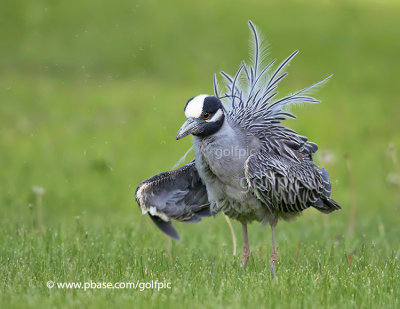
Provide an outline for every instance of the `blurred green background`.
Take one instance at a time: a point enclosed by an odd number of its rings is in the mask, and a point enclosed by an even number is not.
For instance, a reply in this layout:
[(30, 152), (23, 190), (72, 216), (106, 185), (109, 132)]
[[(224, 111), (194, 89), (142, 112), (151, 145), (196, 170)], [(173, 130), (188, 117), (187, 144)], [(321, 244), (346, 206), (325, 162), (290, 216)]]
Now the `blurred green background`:
[[(50, 305), (65, 303), (64, 294), (56, 296), (40, 285), (51, 275), (61, 278), (65, 272), (57, 273), (58, 262), (50, 263), (49, 256), (60, 243), (72, 244), (87, 232), (99, 250), (111, 250), (111, 259), (105, 269), (121, 258), (123, 266), (139, 257), (158, 252), (161, 260), (166, 259), (163, 238), (147, 217), (142, 217), (134, 199), (134, 190), (139, 182), (157, 173), (171, 168), (190, 146), (191, 138), (176, 142), (175, 135), (184, 120), (183, 107), (188, 98), (201, 93), (212, 93), (212, 75), (222, 70), (233, 74), (242, 60), (248, 60), (249, 18), (257, 25), (270, 44), (270, 57), (281, 61), (295, 49), (300, 50), (280, 88), (280, 95), (302, 88), (333, 73), (333, 78), (315, 94), (323, 103), (294, 108), (298, 120), (286, 122), (289, 126), (319, 145), (321, 155), (315, 159), (329, 170), (333, 184), (333, 196), (344, 208), (327, 219), (313, 211), (307, 211), (301, 219), (278, 225), (278, 240), (282, 249), (292, 252), (300, 242), (330, 244), (336, 239), (343, 239), (345, 253), (372, 241), (384, 256), (399, 257), (400, 182), (395, 150), (400, 147), (399, 61), (400, 49), (400, 3), (396, 1), (178, 1), (35, 1), (7, 0), (0, 3), (0, 202), (3, 292), (4, 303), (18, 305), (19, 301), (34, 304), (41, 299), (55, 299)], [(221, 216), (196, 225), (177, 224), (183, 241), (172, 244), (173, 252), (184, 265), (193, 263), (184, 255), (191, 251), (204, 250), (203, 260), (213, 260), (215, 256), (229, 256), (231, 248), (229, 231)], [(250, 240), (256, 251), (270, 246), (270, 231), (253, 224), (250, 229)], [(354, 233), (346, 244), (352, 198), (356, 200), (356, 217)], [(89, 252), (75, 265), (82, 265), (73, 278), (81, 281), (87, 261), (94, 257)], [(153, 292), (142, 299), (172, 302), (172, 299)], [(60, 260), (82, 254), (86, 249), (69, 250)], [(197, 287), (193, 286), (189, 292), (178, 295), (194, 301)], [(349, 155), (354, 181), (353, 191), (345, 156)], [(42, 187), (45, 192), (39, 202), (33, 186)], [(335, 306), (334, 298), (318, 304)], [(398, 295), (389, 294), (387, 299), (396, 299), (394, 305), (398, 304)], [(40, 242), (41, 232), (52, 240)], [(132, 252), (128, 259), (122, 257), (124, 250)], [(252, 263), (269, 262), (261, 256)], [(330, 228), (325, 236), (318, 237), (325, 228)], [(54, 233), (62, 235), (61, 241), (53, 238)], [(224, 259), (216, 258), (214, 263), (224, 263)], [(76, 296), (84, 303), (85, 294)], [(28, 255), (23, 248), (32, 248)], [(174, 283), (179, 287), (179, 275)], [(128, 303), (132, 300), (123, 292)], [(240, 237), (239, 225), (234, 223)], [(22, 278), (31, 278), (27, 284)]]

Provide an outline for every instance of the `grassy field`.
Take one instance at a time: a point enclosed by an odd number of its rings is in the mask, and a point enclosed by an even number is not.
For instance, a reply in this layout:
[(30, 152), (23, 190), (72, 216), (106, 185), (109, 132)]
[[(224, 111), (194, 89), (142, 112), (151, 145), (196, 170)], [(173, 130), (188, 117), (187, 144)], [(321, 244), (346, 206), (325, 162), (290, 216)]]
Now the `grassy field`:
[[(400, 149), (399, 59), (400, 49), (400, 4), (395, 1), (321, 1), (249, 1), (236, 4), (230, 1), (182, 3), (132, 0), (110, 4), (91, 0), (83, 3), (62, 1), (4, 1), (0, 8), (0, 308), (36, 307), (136, 307), (185, 308), (189, 307), (360, 308), (400, 308), (400, 183), (399, 156), (394, 149)], [(242, 59), (248, 59), (248, 19), (252, 19), (269, 39), (271, 56), (282, 60), (297, 48), (300, 52), (289, 69), (289, 76), (282, 84), (281, 93), (302, 88), (332, 73), (334, 77), (316, 95), (324, 103), (294, 108), (298, 119), (286, 124), (320, 145), (320, 152), (333, 159), (315, 158), (329, 170), (333, 183), (333, 197), (344, 209), (327, 217), (310, 209), (296, 221), (278, 223), (279, 264), (273, 281), (269, 275), (270, 230), (255, 223), (248, 229), (252, 254), (247, 270), (240, 269), (240, 256), (233, 257), (230, 233), (223, 216), (206, 219), (200, 224), (175, 224), (183, 240), (170, 242), (174, 262), (170, 264), (162, 235), (147, 217), (142, 217), (134, 198), (134, 190), (141, 180), (172, 167), (191, 145), (190, 138), (175, 142), (175, 134), (184, 120), (183, 108), (187, 99), (197, 94), (212, 92), (212, 74), (221, 70), (233, 73)], [(169, 281), (172, 289), (157, 290), (113, 289), (49, 289), (45, 283), (50, 282), (124, 282)], [(351, 209), (355, 205), (354, 231), (349, 233)], [(241, 249), (240, 224), (233, 222), (238, 238)]]

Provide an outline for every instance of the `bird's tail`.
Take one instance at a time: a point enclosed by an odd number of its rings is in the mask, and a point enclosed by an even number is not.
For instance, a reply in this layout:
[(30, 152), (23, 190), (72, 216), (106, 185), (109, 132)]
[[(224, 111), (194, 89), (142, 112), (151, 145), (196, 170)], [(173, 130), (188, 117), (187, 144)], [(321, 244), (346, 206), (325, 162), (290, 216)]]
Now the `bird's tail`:
[(320, 172), (322, 176), (325, 181), (325, 194), (322, 195), (316, 205), (313, 205), (313, 207), (322, 212), (328, 214), (336, 210), (340, 210), (341, 208), (339, 204), (332, 199), (330, 198), (331, 194), (331, 183), (329, 178), (329, 174), (323, 167), (320, 171)]

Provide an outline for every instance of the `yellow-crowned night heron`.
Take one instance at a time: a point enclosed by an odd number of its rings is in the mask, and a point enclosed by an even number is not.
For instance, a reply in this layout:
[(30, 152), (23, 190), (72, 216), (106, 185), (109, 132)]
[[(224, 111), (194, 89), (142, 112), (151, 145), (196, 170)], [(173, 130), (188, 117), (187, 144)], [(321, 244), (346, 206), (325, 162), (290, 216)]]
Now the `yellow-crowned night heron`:
[(166, 234), (178, 240), (178, 235), (170, 221), (197, 222), (204, 216), (214, 215), (221, 211), (228, 216), (242, 223), (244, 245), (242, 267), (246, 265), (250, 255), (246, 225), (254, 220), (271, 225), (273, 250), (270, 258), (271, 276), (278, 257), (275, 236), (275, 229), (278, 218), (287, 219), (292, 218), (311, 206), (324, 213), (328, 213), (341, 208), (331, 197), (331, 186), (328, 173), (324, 168), (320, 169), (313, 163), (312, 156), (317, 150), (318, 146), (280, 123), (287, 118), (295, 118), (286, 108), (292, 104), (304, 102), (315, 103), (320, 102), (307, 94), (315, 87), (322, 84), (327, 78), (308, 87), (280, 99), (276, 99), (278, 83), (288, 74), (282, 71), (298, 52), (294, 52), (273, 71), (271, 68), (275, 60), (263, 67), (263, 49), (258, 32), (253, 24), (249, 22), (254, 38), (254, 56), (252, 65), (242, 64), (234, 76), (221, 72), (226, 84), (227, 93), (221, 95), (214, 75), (214, 95), (198, 95), (187, 102), (184, 110), (187, 120), (180, 129), (176, 138), (180, 139), (190, 134), (193, 134), (194, 161), (176, 170), (162, 173), (142, 182), (137, 188), (136, 199), (144, 214), (148, 213), (157, 226)]

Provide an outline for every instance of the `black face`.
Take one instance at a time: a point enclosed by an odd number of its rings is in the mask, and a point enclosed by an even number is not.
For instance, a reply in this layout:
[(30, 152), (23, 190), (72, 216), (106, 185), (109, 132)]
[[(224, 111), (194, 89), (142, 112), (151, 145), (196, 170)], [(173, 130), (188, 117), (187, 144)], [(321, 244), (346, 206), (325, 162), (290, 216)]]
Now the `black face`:
[[(208, 136), (213, 134), (217, 132), (221, 127), (223, 123), (224, 119), (224, 115), (221, 101), (217, 97), (209, 96), (204, 99), (203, 110), (200, 119), (200, 129), (198, 133), (192, 134), (198, 136)], [(220, 111), (217, 116), (217, 119), (213, 118), (217, 113), (219, 111)]]
[[(177, 139), (183, 138), (185, 135), (192, 134), (196, 136), (203, 137), (211, 135), (217, 132), (222, 126), (225, 118), (221, 101), (217, 97), (211, 96), (206, 96), (203, 101), (199, 101), (199, 96), (189, 99), (185, 107), (185, 113), (188, 118), (186, 122), (178, 132)], [(188, 107), (191, 101), (193, 103)]]

